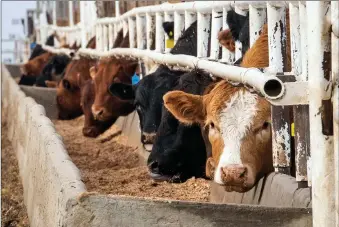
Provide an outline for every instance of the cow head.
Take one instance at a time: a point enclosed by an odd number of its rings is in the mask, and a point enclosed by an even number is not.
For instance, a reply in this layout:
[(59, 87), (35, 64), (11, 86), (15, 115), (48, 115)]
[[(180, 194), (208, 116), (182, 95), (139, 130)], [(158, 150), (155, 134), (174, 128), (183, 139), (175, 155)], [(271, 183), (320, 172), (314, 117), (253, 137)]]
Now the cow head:
[(145, 149), (150, 152), (152, 148), (157, 130), (161, 120), (163, 101), (162, 96), (176, 85), (178, 78), (183, 72), (173, 71), (164, 66), (160, 66), (155, 72), (145, 77), (136, 85), (131, 85), (120, 83), (114, 84), (109, 88), (112, 95), (117, 97), (120, 99), (132, 102), (136, 108), (140, 121), (141, 141)]
[[(150, 175), (154, 180), (164, 180), (176, 182), (182, 182), (193, 176), (197, 177), (201, 177), (205, 175), (205, 168), (206, 156), (207, 156), (204, 139), (203, 139), (199, 125), (188, 125), (181, 123), (163, 106), (161, 122), (156, 135), (153, 148), (148, 159), (148, 164)], [(202, 94), (207, 86), (212, 83), (212, 80), (208, 74), (194, 70), (181, 76), (178, 84), (174, 89), (188, 92), (194, 94)]]
[(212, 156), (208, 161), (206, 167), (206, 173), (216, 182), (225, 186), (226, 190), (242, 192), (246, 191), (253, 187), (259, 177), (273, 170), (272, 159), (271, 133), (270, 120), (271, 116), (270, 105), (265, 99), (256, 94), (250, 92), (244, 88), (234, 87), (225, 81), (222, 81), (206, 95), (202, 96), (189, 94), (179, 91), (170, 92), (164, 96), (165, 107), (180, 121), (189, 125), (195, 124), (200, 124), (204, 130), (212, 147)]
[(78, 74), (80, 74), (82, 78), (89, 79), (90, 77), (89, 70), (91, 66), (95, 65), (95, 60), (84, 58), (74, 59), (67, 65), (64, 78), (59, 82), (57, 89), (57, 105), (59, 113), (59, 119), (72, 119), (82, 114), (82, 110), (80, 104), (80, 89), (77, 82)]
[(111, 119), (108, 121), (103, 121), (105, 122), (95, 120), (91, 110), (92, 105), (93, 105), (95, 97), (95, 94), (94, 83), (92, 79), (86, 79), (82, 77), (78, 73), (78, 86), (79, 84), (81, 94), (80, 105), (84, 114), (85, 119), (84, 126), (82, 131), (84, 136), (89, 137), (96, 137), (105, 131), (115, 122), (116, 118), (115, 119)]
[(21, 73), (24, 75), (22, 76), (32, 77), (36, 77), (40, 75), (44, 67), (47, 63), (50, 58), (53, 54), (49, 53), (50, 52), (46, 52), (28, 61), (27, 63), (20, 67)]
[(138, 63), (134, 61), (120, 60), (109, 58), (106, 59), (102, 59), (97, 66), (90, 69), (90, 74), (94, 82), (95, 92), (95, 98), (94, 102), (92, 106), (92, 111), (94, 118), (100, 121), (106, 121), (119, 116), (126, 116), (134, 110), (134, 106), (131, 102), (123, 100), (109, 94), (109, 88), (112, 84), (116, 83), (120, 83), (131, 84), (131, 78), (135, 72)]
[(218, 39), (220, 44), (227, 49), (232, 52), (235, 52), (235, 42), (232, 36), (232, 34), (230, 30), (228, 29), (226, 30), (220, 31), (218, 34)]

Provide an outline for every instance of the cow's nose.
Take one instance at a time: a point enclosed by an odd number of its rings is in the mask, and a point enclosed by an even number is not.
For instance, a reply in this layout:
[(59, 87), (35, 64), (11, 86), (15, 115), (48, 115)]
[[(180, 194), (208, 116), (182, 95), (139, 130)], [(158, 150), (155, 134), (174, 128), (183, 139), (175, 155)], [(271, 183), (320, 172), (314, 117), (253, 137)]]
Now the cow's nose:
[(221, 178), (224, 184), (226, 185), (241, 186), (246, 182), (248, 170), (245, 166), (237, 164), (232, 164), (234, 165), (230, 165), (221, 168)]
[(151, 172), (155, 174), (159, 174), (160, 170), (159, 172), (159, 165), (157, 161), (152, 161), (148, 166), (148, 167), (150, 171)]
[(104, 109), (102, 108), (99, 109), (92, 107), (92, 112), (94, 116), (95, 119), (99, 117), (104, 113)]

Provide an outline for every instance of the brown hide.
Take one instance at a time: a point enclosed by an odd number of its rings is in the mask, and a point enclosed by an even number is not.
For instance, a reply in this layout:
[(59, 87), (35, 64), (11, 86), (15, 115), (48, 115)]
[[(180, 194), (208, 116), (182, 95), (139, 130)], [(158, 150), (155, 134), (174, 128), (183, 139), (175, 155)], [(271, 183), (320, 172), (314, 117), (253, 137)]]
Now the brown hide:
[(21, 67), (21, 71), (23, 75), (28, 76), (36, 77), (40, 75), (43, 69), (48, 62), (49, 60), (54, 54), (47, 52), (44, 53), (28, 61), (27, 63), (22, 66)]

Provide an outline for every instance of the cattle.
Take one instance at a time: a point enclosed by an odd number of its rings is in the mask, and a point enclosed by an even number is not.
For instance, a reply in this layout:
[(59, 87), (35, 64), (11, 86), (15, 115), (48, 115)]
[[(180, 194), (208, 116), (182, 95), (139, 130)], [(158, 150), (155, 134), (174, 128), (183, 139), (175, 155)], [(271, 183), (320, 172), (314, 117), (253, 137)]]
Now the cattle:
[[(111, 58), (105, 58), (100, 60), (97, 66), (90, 69), (91, 77), (94, 82), (95, 92), (95, 98), (94, 102), (92, 106), (92, 111), (94, 118), (100, 121), (107, 121), (112, 118), (116, 118), (120, 116), (126, 116), (134, 110), (134, 107), (132, 103), (128, 101), (122, 100), (114, 96), (110, 95), (107, 88), (112, 84), (117, 83), (131, 84), (131, 79), (135, 72), (138, 65), (138, 62), (134, 60), (130, 60)], [(128, 32), (120, 44), (119, 47), (129, 47), (129, 37)]]
[[(191, 125), (189, 126), (179, 122), (163, 105), (162, 107), (162, 112), (161, 121), (155, 137), (153, 148), (148, 159), (147, 164), (149, 168), (150, 176), (155, 180), (161, 181), (165, 180), (171, 182), (183, 182), (192, 177), (205, 177), (205, 165), (208, 154), (207, 153), (204, 139), (201, 132), (199, 125)], [(180, 90), (191, 94), (202, 95), (207, 87), (212, 85), (214, 82), (208, 73), (196, 69), (180, 76), (178, 83), (172, 90)]]
[[(206, 166), (206, 175), (211, 178), (216, 182), (224, 186), (227, 191), (231, 191), (244, 192), (252, 188), (259, 178), (273, 170), (272, 155), (271, 114), (271, 105), (265, 98), (249, 90), (243, 86), (235, 86), (228, 82), (223, 80), (214, 85), (215, 86), (203, 95), (194, 95), (179, 91), (174, 91), (167, 93), (164, 97), (165, 107), (181, 122), (185, 124), (192, 125), (197, 124), (201, 126), (212, 148), (212, 156), (207, 159)], [(261, 68), (268, 67), (269, 62), (267, 25), (265, 25), (260, 36), (251, 49), (248, 50), (244, 56), (241, 66), (247, 68), (254, 67)]]
[(71, 60), (71, 58), (66, 55), (62, 54), (63, 55), (56, 55), (52, 57), (42, 71), (41, 75), (36, 79), (36, 86), (45, 87), (51, 87), (50, 85), (48, 86), (46, 85), (54, 83), (54, 87), (56, 87), (56, 85), (63, 77), (65, 68)]
[(22, 74), (21, 78), (19, 82), (19, 85), (28, 85), (32, 86), (36, 81), (36, 78), (41, 74), (43, 69), (46, 65), (49, 60), (55, 54), (53, 54), (49, 52), (46, 52), (30, 60), (25, 64), (20, 67), (20, 68)]
[[(80, 105), (85, 117), (85, 121), (84, 126), (82, 131), (84, 136), (89, 137), (96, 137), (105, 131), (116, 121), (117, 117), (111, 117), (103, 121), (98, 121), (100, 120), (94, 118), (92, 111), (92, 106), (94, 102), (95, 98), (95, 89), (94, 80), (90, 77), (85, 77), (79, 73), (78, 76), (78, 85), (80, 89)], [(118, 33), (117, 37), (113, 45), (113, 49), (114, 48), (125, 45), (127, 45), (123, 43), (123, 30), (121, 29)], [(95, 71), (94, 69), (100, 67), (99, 61), (90, 71), (90, 75), (92, 74), (93, 77), (95, 77)], [(127, 106), (121, 105), (121, 108), (125, 108)], [(128, 39), (128, 35), (126, 39)], [(119, 108), (116, 109), (119, 110)]]
[[(174, 88), (178, 82), (179, 77), (184, 73), (184, 71), (176, 70), (171, 70), (164, 65), (160, 65), (154, 72), (148, 75), (135, 85), (120, 83), (115, 83), (110, 86), (110, 90), (111, 94), (123, 100), (128, 100), (133, 102), (138, 114), (140, 122), (141, 138), (141, 142), (146, 150), (150, 152), (152, 149), (156, 133), (161, 121), (163, 101), (162, 100), (162, 96), (167, 92)], [(183, 34), (170, 52), (172, 54), (183, 54), (197, 56), (197, 22), (194, 22)], [(163, 29), (169, 31), (166, 27)], [(169, 23), (164, 25), (170, 25)]]
[[(67, 66), (65, 70), (65, 74), (63, 78), (57, 86), (57, 95), (56, 99), (58, 111), (58, 115), (59, 119), (63, 119), (64, 120), (68, 119), (72, 119), (81, 115), (82, 111), (80, 104), (80, 88), (78, 85), (78, 73), (85, 79), (90, 79), (90, 75), (89, 71), (90, 67), (95, 66), (96, 62), (97, 61), (89, 58), (81, 57), (77, 57), (72, 59), (70, 63)], [(90, 48), (94, 49), (96, 45), (94, 36), (87, 44), (86, 48)]]

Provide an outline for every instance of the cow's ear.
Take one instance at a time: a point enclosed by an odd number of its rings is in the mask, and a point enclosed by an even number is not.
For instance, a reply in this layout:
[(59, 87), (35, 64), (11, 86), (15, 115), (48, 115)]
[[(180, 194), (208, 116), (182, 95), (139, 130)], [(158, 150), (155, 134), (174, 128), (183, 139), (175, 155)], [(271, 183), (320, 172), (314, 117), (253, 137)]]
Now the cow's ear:
[(92, 66), (90, 69), (90, 75), (93, 80), (94, 80), (94, 79), (96, 75), (97, 71), (95, 66)]
[(199, 95), (194, 95), (190, 94), (180, 91), (174, 91), (166, 93), (163, 97), (165, 107), (181, 122), (186, 124), (203, 123), (205, 119), (205, 112), (203, 104), (203, 97)]
[(119, 98), (123, 100), (133, 100), (135, 97), (135, 93), (134, 88), (133, 86), (129, 84), (119, 83), (112, 83), (109, 88), (109, 92), (110, 94)]

